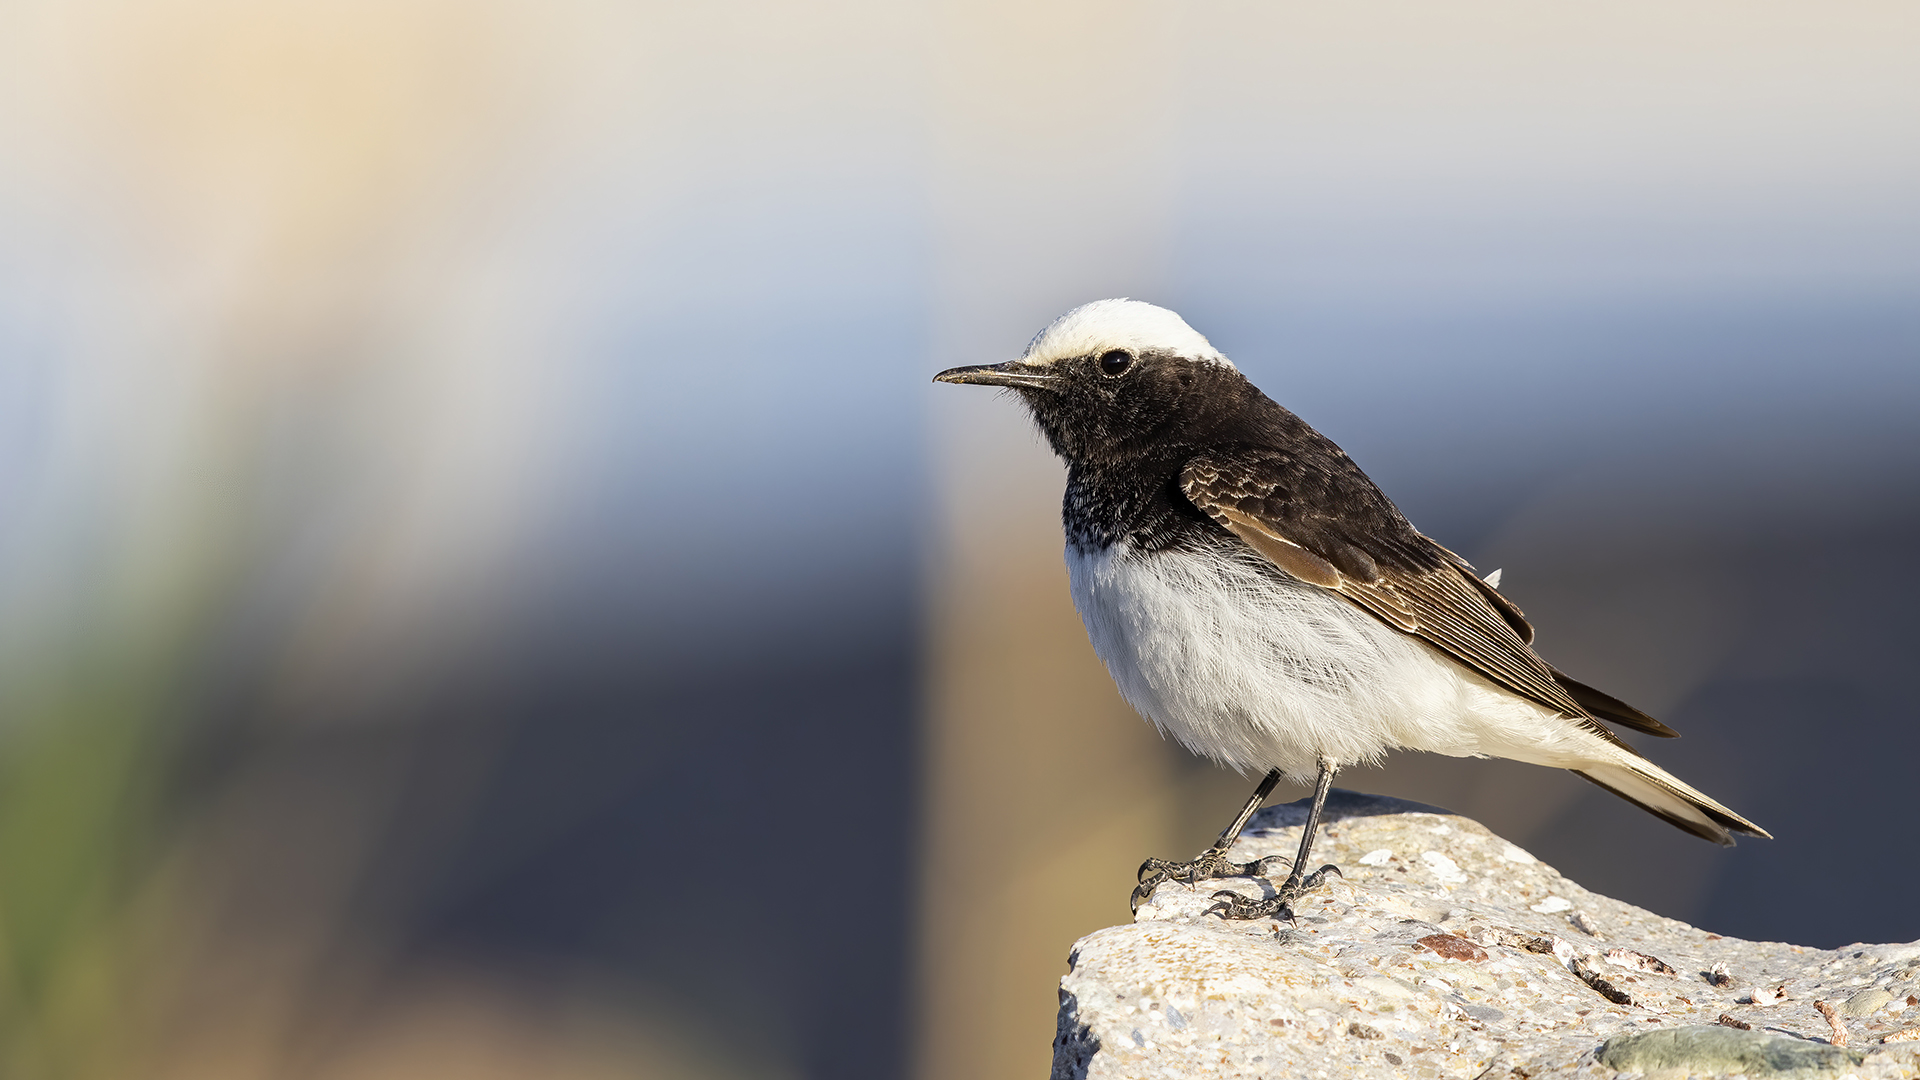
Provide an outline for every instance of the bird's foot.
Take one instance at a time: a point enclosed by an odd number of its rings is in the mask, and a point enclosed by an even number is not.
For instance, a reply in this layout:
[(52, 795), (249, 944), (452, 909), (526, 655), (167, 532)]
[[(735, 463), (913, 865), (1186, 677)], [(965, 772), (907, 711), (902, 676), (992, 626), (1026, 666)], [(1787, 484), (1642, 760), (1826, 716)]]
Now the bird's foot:
[(1329, 864), (1301, 878), (1296, 869), (1271, 897), (1254, 900), (1229, 890), (1214, 893), (1212, 897), (1217, 903), (1208, 911), (1229, 920), (1247, 920), (1278, 917), (1293, 921), (1295, 917), (1290, 905), (1304, 894), (1322, 885), (1329, 874), (1344, 877), (1337, 866)]
[(1287, 860), (1281, 856), (1270, 856), (1247, 863), (1237, 863), (1227, 858), (1225, 851), (1210, 849), (1192, 860), (1183, 862), (1153, 858), (1146, 860), (1139, 869), (1137, 879), (1139, 883), (1130, 897), (1130, 910), (1136, 911), (1160, 883), (1176, 881), (1190, 885), (1198, 881), (1239, 877), (1267, 877), (1269, 863), (1285, 864)]

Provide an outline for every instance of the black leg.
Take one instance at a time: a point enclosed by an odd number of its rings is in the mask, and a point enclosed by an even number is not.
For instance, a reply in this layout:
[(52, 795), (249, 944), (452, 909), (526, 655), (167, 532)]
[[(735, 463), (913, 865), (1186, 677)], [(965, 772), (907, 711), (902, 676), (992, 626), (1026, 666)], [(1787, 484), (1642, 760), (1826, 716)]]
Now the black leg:
[(1320, 764), (1315, 793), (1308, 818), (1303, 829), (1300, 845), (1290, 873), (1282, 887), (1283, 892), (1290, 890), (1297, 892), (1303, 888), (1303, 872), (1307, 865), (1316, 836), (1326, 799), (1336, 770), (1328, 759), (1322, 758)]
[(1281, 770), (1275, 769), (1269, 771), (1232, 822), (1202, 856), (1224, 854), (1237, 839), (1247, 823), (1271, 794), (1281, 778)]
[(1175, 880), (1187, 883), (1215, 878), (1258, 876), (1267, 859), (1247, 864), (1232, 863), (1225, 855), (1253, 815), (1271, 794), (1281, 778), (1281, 772), (1275, 768), (1267, 774), (1236, 817), (1211, 846), (1190, 862), (1178, 862), (1153, 858), (1143, 863), (1138, 873), (1138, 884), (1130, 899), (1130, 909), (1135, 910), (1162, 881)]
[(1309, 859), (1326, 799), (1337, 768), (1328, 758), (1321, 758), (1314, 797), (1302, 834), (1300, 845), (1289, 875), (1272, 898), (1253, 902), (1231, 891), (1216, 892), (1213, 898), (1221, 902), (1216, 909), (1227, 919), (1250, 919), (1284, 915), (1291, 918), (1290, 903), (1304, 893), (1318, 886), (1329, 873), (1340, 874), (1338, 868), (1332, 865), (1323, 866), (1309, 875), (1304, 873)]

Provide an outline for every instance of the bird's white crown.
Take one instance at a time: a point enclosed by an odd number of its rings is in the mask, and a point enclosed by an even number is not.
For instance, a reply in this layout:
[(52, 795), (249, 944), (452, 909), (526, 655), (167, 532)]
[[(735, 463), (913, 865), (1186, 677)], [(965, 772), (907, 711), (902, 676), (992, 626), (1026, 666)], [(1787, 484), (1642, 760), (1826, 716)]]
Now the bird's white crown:
[(1097, 354), (1114, 349), (1124, 349), (1134, 353), (1151, 352), (1169, 353), (1200, 362), (1215, 363), (1231, 369), (1234, 365), (1175, 312), (1144, 302), (1122, 298), (1093, 301), (1078, 307), (1061, 316), (1034, 338), (1021, 358), (1026, 365), (1043, 366), (1064, 359)]

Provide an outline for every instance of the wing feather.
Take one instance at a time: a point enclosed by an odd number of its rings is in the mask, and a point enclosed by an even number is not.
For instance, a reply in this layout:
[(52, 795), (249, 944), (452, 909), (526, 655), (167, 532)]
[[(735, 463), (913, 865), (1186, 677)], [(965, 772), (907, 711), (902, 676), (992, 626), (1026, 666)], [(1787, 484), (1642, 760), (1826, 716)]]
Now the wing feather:
[(1374, 529), (1343, 529), (1338, 519), (1355, 517), (1315, 507), (1312, 500), (1289, 498), (1295, 488), (1313, 486), (1313, 477), (1299, 477), (1291, 459), (1254, 453), (1230, 459), (1212, 456), (1195, 457), (1181, 472), (1180, 489), (1197, 508), (1283, 570), (1302, 581), (1339, 593), (1387, 624), (1417, 636), (1507, 690), (1562, 713), (1618, 745), (1618, 741), (1575, 697), (1587, 695), (1632, 726), (1670, 730), (1624, 705), (1563, 678), (1530, 648), (1532, 629), (1518, 609), (1473, 573), (1465, 560), (1419, 534), (1372, 488), (1342, 493), (1358, 502), (1360, 520)]

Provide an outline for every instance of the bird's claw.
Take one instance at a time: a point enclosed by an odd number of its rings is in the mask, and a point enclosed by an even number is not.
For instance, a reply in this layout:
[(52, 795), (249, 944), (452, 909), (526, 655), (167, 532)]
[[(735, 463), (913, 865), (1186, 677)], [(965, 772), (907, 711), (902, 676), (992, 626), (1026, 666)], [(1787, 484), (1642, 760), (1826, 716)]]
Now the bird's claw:
[(1158, 885), (1167, 881), (1176, 881), (1190, 885), (1198, 881), (1242, 877), (1268, 877), (1268, 865), (1275, 862), (1284, 864), (1288, 861), (1282, 856), (1269, 856), (1246, 863), (1237, 863), (1227, 858), (1224, 852), (1211, 850), (1194, 859), (1186, 862), (1151, 858), (1142, 863), (1137, 875), (1138, 884), (1130, 898), (1130, 911), (1137, 911)]
[(1265, 899), (1250, 899), (1232, 890), (1221, 890), (1211, 895), (1216, 902), (1208, 908), (1205, 914), (1217, 915), (1226, 920), (1245, 921), (1266, 918), (1280, 918), (1290, 923), (1295, 921), (1295, 915), (1291, 909), (1290, 902), (1279, 894)]
[(1270, 898), (1250, 899), (1236, 892), (1225, 890), (1214, 893), (1211, 898), (1217, 902), (1208, 909), (1207, 914), (1217, 914), (1228, 920), (1249, 920), (1265, 918), (1283, 918), (1290, 922), (1296, 918), (1291, 908), (1292, 902), (1324, 883), (1329, 874), (1345, 878), (1337, 866), (1329, 864), (1303, 877), (1297, 878), (1290, 876)]

